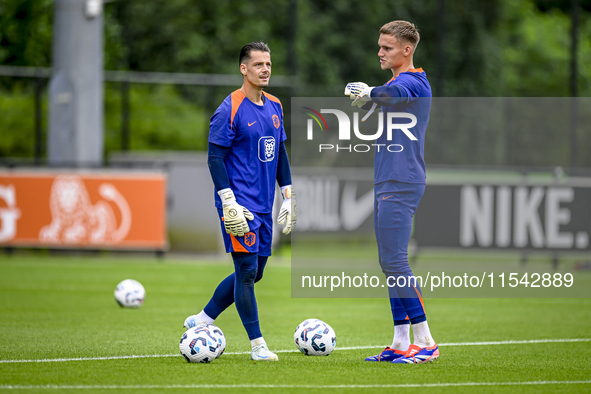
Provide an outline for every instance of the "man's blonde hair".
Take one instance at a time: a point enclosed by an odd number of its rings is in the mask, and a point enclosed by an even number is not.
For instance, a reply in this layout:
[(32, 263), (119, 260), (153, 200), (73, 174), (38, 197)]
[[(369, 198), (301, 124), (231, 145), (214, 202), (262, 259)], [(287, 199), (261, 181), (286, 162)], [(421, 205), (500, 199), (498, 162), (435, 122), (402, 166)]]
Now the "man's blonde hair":
[(399, 20), (387, 23), (381, 27), (380, 34), (386, 34), (394, 36), (398, 41), (410, 43), (415, 49), (420, 40), (419, 32), (415, 25), (411, 23), (406, 21)]

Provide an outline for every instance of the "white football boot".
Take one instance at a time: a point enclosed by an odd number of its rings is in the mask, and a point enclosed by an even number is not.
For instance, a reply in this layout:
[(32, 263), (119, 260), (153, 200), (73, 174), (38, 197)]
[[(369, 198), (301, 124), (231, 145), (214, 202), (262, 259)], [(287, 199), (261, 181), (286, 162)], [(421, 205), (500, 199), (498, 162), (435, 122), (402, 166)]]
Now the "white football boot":
[(186, 329), (189, 329), (202, 324), (206, 324), (206, 322), (198, 320), (198, 315), (192, 315), (188, 317), (187, 317), (183, 325)]
[(278, 361), (278, 356), (274, 353), (269, 350), (266, 344), (260, 344), (262, 345), (255, 346), (252, 350), (251, 355), (251, 359), (255, 361)]

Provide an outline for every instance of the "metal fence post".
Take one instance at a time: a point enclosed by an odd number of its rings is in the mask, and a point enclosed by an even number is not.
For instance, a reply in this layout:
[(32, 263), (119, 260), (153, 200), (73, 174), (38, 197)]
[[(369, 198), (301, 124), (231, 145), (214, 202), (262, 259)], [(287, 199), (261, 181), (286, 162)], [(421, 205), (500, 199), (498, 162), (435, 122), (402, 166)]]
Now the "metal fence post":
[(129, 92), (129, 81), (125, 79), (121, 83), (121, 147), (122, 151), (129, 151), (130, 147), (130, 115)]
[(37, 76), (35, 80), (34, 107), (35, 105), (35, 136), (34, 159), (35, 165), (41, 165), (43, 152), (43, 138), (42, 123), (43, 119), (42, 114), (42, 95), (44, 79), (40, 76)]

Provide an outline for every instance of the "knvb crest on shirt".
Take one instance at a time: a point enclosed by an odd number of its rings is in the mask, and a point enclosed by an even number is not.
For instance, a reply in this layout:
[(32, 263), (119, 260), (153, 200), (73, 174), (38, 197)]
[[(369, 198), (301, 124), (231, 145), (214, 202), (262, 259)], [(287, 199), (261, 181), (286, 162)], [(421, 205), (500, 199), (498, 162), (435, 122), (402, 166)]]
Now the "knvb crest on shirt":
[(274, 160), (275, 156), (275, 141), (274, 137), (270, 136), (266, 136), (259, 139), (259, 159), (263, 162), (268, 162)]

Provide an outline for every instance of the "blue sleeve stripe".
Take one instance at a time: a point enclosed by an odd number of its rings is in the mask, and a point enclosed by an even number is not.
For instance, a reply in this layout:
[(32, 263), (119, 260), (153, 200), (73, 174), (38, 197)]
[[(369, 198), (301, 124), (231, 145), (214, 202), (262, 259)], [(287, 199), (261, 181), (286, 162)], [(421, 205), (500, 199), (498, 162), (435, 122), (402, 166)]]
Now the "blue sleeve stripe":
[(208, 165), (213, 182), (217, 191), (230, 187), (230, 182), (224, 160), (229, 150), (229, 147), (224, 147), (213, 143), (209, 143), (208, 150)]
[(284, 142), (281, 142), (279, 149), (278, 157), (277, 180), (280, 187), (286, 186), (292, 184), (290, 168), (289, 161), (287, 153)]

